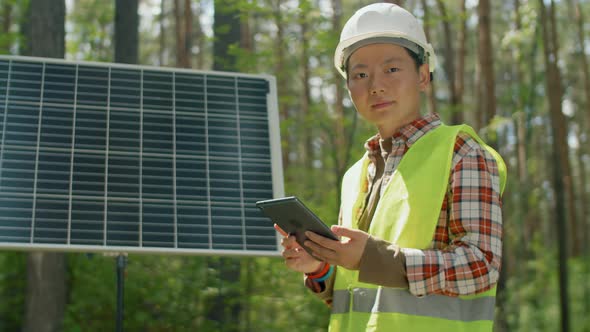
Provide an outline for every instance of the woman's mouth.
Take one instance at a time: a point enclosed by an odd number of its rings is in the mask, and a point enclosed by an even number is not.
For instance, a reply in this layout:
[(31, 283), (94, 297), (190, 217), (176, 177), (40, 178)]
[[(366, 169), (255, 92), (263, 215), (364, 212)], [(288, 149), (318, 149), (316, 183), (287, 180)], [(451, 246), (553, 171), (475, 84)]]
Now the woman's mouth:
[(374, 109), (379, 109), (383, 108), (388, 107), (393, 104), (393, 101), (382, 101), (371, 105), (371, 108)]

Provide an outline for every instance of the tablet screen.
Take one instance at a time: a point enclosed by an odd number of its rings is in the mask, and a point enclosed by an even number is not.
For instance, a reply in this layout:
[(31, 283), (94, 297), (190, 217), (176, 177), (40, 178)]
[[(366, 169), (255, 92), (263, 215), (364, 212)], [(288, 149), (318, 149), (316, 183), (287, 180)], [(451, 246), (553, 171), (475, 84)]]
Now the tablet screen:
[(256, 202), (256, 206), (260, 208), (264, 214), (281, 227), (287, 233), (295, 235), (298, 243), (309, 252), (311, 251), (302, 244), (307, 238), (304, 233), (310, 231), (334, 240), (338, 240), (338, 237), (331, 231), (329, 227), (325, 224), (295, 196), (261, 201)]

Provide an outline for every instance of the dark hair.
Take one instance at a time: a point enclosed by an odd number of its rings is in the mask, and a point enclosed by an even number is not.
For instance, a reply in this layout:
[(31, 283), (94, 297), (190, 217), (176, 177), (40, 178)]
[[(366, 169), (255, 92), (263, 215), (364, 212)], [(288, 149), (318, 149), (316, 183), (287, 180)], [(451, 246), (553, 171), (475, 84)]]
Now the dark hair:
[(423, 63), (424, 65), (423, 57), (420, 56), (407, 48), (404, 47), (404, 48), (409, 55), (413, 60), (415, 64), (416, 70), (418, 70)]

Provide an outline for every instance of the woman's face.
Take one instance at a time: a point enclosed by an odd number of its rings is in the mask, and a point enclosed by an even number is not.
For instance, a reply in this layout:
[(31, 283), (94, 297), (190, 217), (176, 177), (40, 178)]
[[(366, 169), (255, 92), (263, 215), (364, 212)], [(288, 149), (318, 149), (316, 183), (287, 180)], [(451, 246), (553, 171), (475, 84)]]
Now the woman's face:
[(358, 49), (349, 58), (347, 72), (348, 76), (347, 85), (353, 102), (359, 114), (377, 127), (382, 137), (390, 137), (401, 127), (420, 117), (420, 92), (424, 91), (428, 85), (430, 76), (428, 65), (424, 64), (417, 69), (414, 60), (403, 47), (393, 44), (369, 44)]

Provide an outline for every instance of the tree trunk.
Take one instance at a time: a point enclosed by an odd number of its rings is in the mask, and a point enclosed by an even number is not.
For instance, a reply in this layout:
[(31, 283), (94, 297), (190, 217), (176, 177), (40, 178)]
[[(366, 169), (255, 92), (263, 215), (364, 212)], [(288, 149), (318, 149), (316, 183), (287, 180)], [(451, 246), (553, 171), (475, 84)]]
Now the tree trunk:
[(2, 31), (6, 34), (10, 32), (11, 20), (11, 16), (13, 4), (8, 1), (6, 1), (3, 6), (3, 12), (2, 14), (3, 18), (2, 27)]
[(310, 119), (310, 113), (311, 95), (309, 85), (310, 76), (309, 53), (309, 40), (308, 35), (309, 33), (308, 8), (310, 4), (307, 0), (300, 3), (300, 13), (299, 19), (302, 39), (301, 40), (301, 57), (300, 55), (301, 69), (302, 93), (300, 113), (300, 122), (302, 129), (300, 132), (303, 136), (302, 143), (302, 160), (304, 167), (307, 172), (312, 172), (312, 167), (313, 154), (312, 147), (312, 134), (307, 128), (307, 124)]
[[(563, 123), (558, 124), (563, 127), (562, 132), (564, 144), (560, 146), (564, 157), (563, 164), (564, 188), (566, 195), (566, 210), (571, 231), (571, 237), (567, 239), (570, 244), (569, 252), (574, 256), (580, 256), (582, 244), (578, 237), (580, 233), (576, 216), (574, 186), (572, 175), (572, 169), (570, 165), (567, 140), (567, 120), (562, 112), (561, 104), (563, 93), (563, 89), (561, 85), (561, 81), (554, 83), (556, 84), (555, 97), (555, 102), (559, 104), (560, 119)], [(549, 36), (552, 47), (551, 53), (555, 60), (552, 64), (554, 68), (555, 79), (561, 80), (561, 76), (558, 65), (559, 50), (555, 9), (555, 4), (551, 0), (550, 14), (549, 18), (551, 22)]]
[[(497, 292), (496, 299), (497, 299), (495, 316), (494, 329), (495, 332), (505, 332), (509, 331), (509, 328), (507, 319), (509, 315), (506, 308), (508, 301), (509, 295), (506, 289), (506, 281), (509, 276), (514, 274), (517, 259), (516, 259), (510, 255), (502, 255), (501, 271), (497, 285)], [(513, 207), (511, 199), (506, 200), (505, 198), (512, 196), (512, 187), (508, 186), (503, 194), (503, 202), (504, 209), (512, 210)], [(512, 252), (506, 249), (510, 247), (510, 243), (508, 243), (508, 237), (504, 236), (502, 243), (502, 252)], [(503, 219), (503, 224), (509, 224), (509, 220)], [(502, 132), (507, 136), (507, 129)], [(505, 137), (503, 137), (505, 142), (509, 140)]]
[[(528, 219), (526, 217), (528, 209), (528, 194), (529, 190), (527, 164), (526, 157), (527, 123), (526, 125), (525, 101), (520, 92), (516, 97), (515, 103), (517, 111), (514, 118), (514, 123), (517, 133), (516, 137), (517, 153), (517, 172), (519, 181), (518, 196), (520, 216), (526, 216), (518, 219), (524, 222)], [(514, 77), (513, 81), (515, 89), (521, 89), (524, 80), (523, 77), (524, 75), (519, 58), (513, 58), (513, 73)], [(520, 0), (514, 0), (515, 24), (516, 30), (519, 31), (522, 27), (520, 11)], [(529, 243), (530, 235), (526, 232), (522, 232), (523, 227), (519, 227), (521, 233), (518, 238), (522, 238), (523, 243)]]
[[(586, 276), (590, 276), (590, 264), (587, 262), (590, 257), (590, 231), (588, 223), (588, 208), (586, 204), (588, 201), (588, 193), (586, 189), (587, 177), (587, 163), (583, 156), (587, 151), (586, 147), (588, 140), (587, 135), (585, 139), (582, 138), (583, 134), (588, 132), (588, 130), (580, 128), (578, 132), (578, 140), (580, 143), (576, 154), (579, 167), (579, 181), (580, 185), (579, 192), (580, 201), (579, 203), (580, 209), (581, 233), (580, 237), (582, 242), (582, 257), (585, 257), (585, 264), (582, 271)], [(583, 312), (590, 312), (590, 286), (586, 283), (581, 291), (583, 294)], [(587, 322), (584, 332), (590, 332), (590, 322)]]
[(565, 195), (569, 176), (568, 172), (569, 166), (567, 147), (565, 118), (562, 112), (561, 104), (562, 92), (559, 69), (557, 65), (557, 48), (547, 24), (555, 23), (552, 19), (547, 17), (544, 0), (539, 0), (543, 42), (545, 69), (547, 74), (546, 81), (546, 89), (549, 103), (552, 133), (552, 138), (554, 166), (554, 186), (556, 201), (556, 218), (555, 223), (557, 230), (559, 254), (559, 277), (560, 293), (561, 331), (569, 331), (569, 307), (567, 259), (567, 229), (566, 199)]
[(181, 7), (181, 0), (174, 0), (174, 8), (175, 26), (176, 48), (176, 67), (182, 67), (183, 60), (182, 57), (184, 54), (184, 38), (182, 26), (182, 17), (181, 10), (180, 5)]
[(238, 1), (234, 0), (220, 0), (215, 1), (214, 24), (214, 53), (213, 70), (233, 71), (237, 70), (237, 59), (235, 54), (231, 54), (230, 49), (232, 47), (239, 46), (241, 37), (240, 28), (240, 14), (238, 10)]
[(490, 4), (490, 0), (480, 0), (477, 9), (479, 21), (478, 28), (478, 56), (481, 73), (480, 82), (481, 94), (479, 102), (479, 109), (483, 116), (482, 126), (487, 126), (495, 115), (496, 111), (495, 84), (493, 51), (491, 36), (491, 21), (490, 17), (491, 13)]
[(442, 18), (441, 22), (442, 22), (444, 37), (444, 59), (443, 68), (448, 80), (448, 86), (450, 98), (451, 124), (457, 124), (462, 122), (462, 118), (458, 104), (458, 101), (456, 87), (457, 87), (454, 57), (454, 49), (452, 41), (454, 36), (452, 35), (450, 19), (445, 4), (442, 0), (437, 0), (437, 4)]
[[(522, 206), (525, 212), (523, 235), (523, 243), (529, 243), (533, 238), (535, 233), (538, 229), (539, 213), (538, 209), (533, 208), (529, 208), (528, 198), (533, 194), (530, 189), (542, 184), (536, 183), (536, 179), (542, 178), (549, 178), (549, 174), (547, 168), (542, 168), (543, 174), (539, 174), (535, 177), (528, 175), (527, 165), (528, 153), (531, 146), (539, 146), (532, 136), (535, 132), (530, 125), (533, 110), (540, 108), (537, 104), (538, 98), (534, 88), (529, 88), (528, 96), (521, 92), (522, 106), (523, 114), (518, 121), (520, 124), (517, 128), (519, 176), (523, 176), (522, 181), (527, 185), (520, 190), (527, 195), (521, 198), (523, 201)], [(534, 42), (528, 59), (536, 59), (541, 38), (541, 27), (537, 24), (535, 28), (534, 37)], [(527, 64), (528, 75), (530, 78), (529, 87), (537, 86), (537, 64), (530, 60)], [(521, 29), (520, 14), (520, 0), (515, 0), (516, 15), (517, 21), (517, 28)], [(519, 85), (523, 83), (525, 75), (523, 70), (522, 74), (517, 74), (521, 77)], [(548, 136), (545, 132), (535, 136)], [(527, 255), (531, 253), (530, 249), (529, 251), (524, 251)], [(514, 62), (522, 63), (518, 60)], [(531, 141), (530, 145), (527, 141)], [(532, 156), (536, 155), (531, 153)], [(517, 66), (517, 69), (521, 67)]]
[[(67, 289), (66, 278), (66, 257), (64, 253), (34, 252), (28, 254), (27, 265), (27, 283), (25, 313), (23, 331), (53, 332), (60, 331), (65, 310)], [(28, 12), (28, 26), (25, 33), (27, 41), (26, 55), (45, 57), (63, 58), (65, 51), (65, 0), (30, 0)]]
[[(12, 18), (13, 4), (7, 0), (2, 7), (2, 32), (5, 36), (9, 35), (12, 22)], [(5, 39), (0, 45), (0, 53), (9, 53), (12, 41), (12, 38)]]
[[(584, 47), (586, 38), (584, 30), (585, 22), (583, 11), (578, 0), (574, 1), (570, 0), (570, 5), (574, 6), (574, 16), (576, 20), (577, 41), (579, 49), (579, 54), (580, 66), (582, 71), (584, 83), (585, 121), (585, 133), (587, 138), (590, 131), (590, 71), (588, 66), (588, 62)], [(583, 244), (582, 249), (587, 260), (590, 256), (590, 226), (586, 204), (589, 202), (586, 181), (586, 167), (583, 155), (588, 139), (583, 143), (579, 138), (581, 145), (578, 150), (578, 157), (580, 165), (580, 169), (581, 179), (580, 183), (581, 217), (580, 221), (581, 225), (581, 240)], [(584, 312), (590, 312), (590, 286), (584, 287)], [(590, 264), (586, 263), (585, 271), (587, 276), (590, 276)], [(590, 325), (586, 325), (586, 331), (590, 331)]]
[(183, 68), (191, 68), (191, 58), (190, 56), (192, 44), (192, 9), (190, 4), (190, 0), (186, 0), (182, 3), (181, 0), (175, 0), (174, 3), (175, 23), (176, 39), (176, 66)]
[(465, 66), (466, 52), (467, 28), (466, 24), (467, 20), (467, 13), (465, 0), (461, 1), (460, 23), (461, 21), (458, 40), (456, 76), (455, 83), (455, 111), (456, 117), (455, 119), (456, 123), (463, 123), (464, 121), (463, 97), (464, 91)]
[[(578, 239), (581, 243), (582, 249), (588, 244), (589, 241), (586, 223), (588, 212), (588, 207), (586, 205), (588, 194), (585, 188), (587, 183), (586, 170), (586, 162), (584, 159), (584, 152), (587, 140), (583, 138), (585, 130), (580, 126), (576, 131), (576, 136), (579, 143), (580, 144), (576, 150), (576, 161), (578, 165), (578, 176), (575, 178), (579, 179), (578, 195), (579, 199), (578, 209), (579, 213), (579, 220), (581, 221)], [(582, 254), (587, 253), (583, 249)]]
[(188, 67), (188, 63), (186, 47), (186, 31), (184, 23), (183, 6), (181, 0), (174, 0), (175, 25), (176, 37), (176, 67), (186, 68)]
[(253, 37), (251, 29), (251, 15), (246, 15), (242, 12), (240, 15), (240, 48), (246, 51), (250, 52), (254, 52), (254, 44)]
[[(523, 102), (520, 92), (518, 93), (515, 102), (517, 111), (515, 115), (514, 124), (517, 131), (517, 167), (519, 183), (520, 185), (514, 189), (514, 194), (510, 195), (505, 192), (504, 197), (514, 197), (517, 203), (512, 207), (516, 212), (513, 219), (513, 223), (521, 223), (521, 225), (516, 224), (513, 229), (516, 233), (515, 236), (520, 242), (515, 243), (531, 243), (524, 238), (526, 235), (533, 235), (523, 231), (528, 207), (528, 197), (525, 149), (526, 145), (526, 137), (525, 116)], [(498, 283), (497, 306), (495, 328), (498, 332), (510, 331), (510, 327), (507, 320), (508, 313), (506, 307), (509, 302), (506, 290), (506, 281), (509, 275), (523, 275), (525, 266), (516, 263), (528, 256), (526, 250), (519, 251), (511, 246), (515, 245), (506, 238), (502, 243), (503, 247), (503, 252), (519, 252), (523, 255), (503, 255), (502, 260), (502, 271)], [(514, 84), (517, 89), (521, 87), (522, 73), (518, 59), (513, 59)], [(520, 5), (519, 0), (515, 0), (514, 4), (515, 20), (515, 27), (518, 32), (521, 28)], [(517, 301), (522, 301), (520, 293), (516, 293)], [(518, 321), (517, 319), (512, 328), (516, 329)], [(509, 209), (507, 204), (505, 203), (504, 207)]]
[(23, 331), (57, 332), (62, 330), (62, 322), (65, 310), (67, 289), (66, 284), (66, 261), (65, 254), (58, 253), (33, 252), (28, 254), (27, 269), (27, 285), (26, 308), (23, 327)]
[[(489, 125), (495, 114), (496, 107), (495, 86), (494, 66), (493, 51), (491, 37), (491, 9), (489, 0), (479, 0), (477, 11), (478, 15), (478, 55), (480, 71), (479, 88), (479, 108), (481, 125), (488, 127), (487, 134), (490, 146), (497, 146), (497, 139), (489, 131)], [(505, 296), (506, 270), (500, 277), (498, 284), (498, 294), (499, 302), (503, 304)], [(498, 328), (506, 330), (506, 316), (501, 309), (498, 315)], [(503, 241), (502, 245), (504, 250), (507, 245), (506, 241)], [(507, 268), (511, 265), (507, 263)], [(482, 114), (484, 119), (481, 119)]]
[[(437, 113), (436, 91), (435, 82), (431, 81), (427, 89), (426, 88), (426, 93), (428, 101), (428, 111), (431, 113)], [(432, 40), (430, 32), (430, 16), (429, 5), (426, 0), (421, 0), (422, 8), (423, 12), (424, 30), (427, 40), (430, 41)]]
[(191, 4), (191, 0), (185, 0), (184, 7), (184, 43), (183, 68), (192, 68), (191, 53), (192, 55), (192, 34), (193, 16)]
[(165, 5), (166, 1), (161, 1), (160, 5), (159, 26), (159, 66), (164, 66), (165, 62), (164, 56), (165, 58), (166, 42), (166, 35), (165, 37), (166, 31), (165, 27), (166, 13), (166, 9)]
[(255, 293), (255, 285), (256, 263), (255, 258), (249, 257), (241, 261), (245, 268), (245, 274), (246, 274), (244, 282), (245, 284), (244, 288), (244, 292), (246, 295), (244, 301), (243, 316), (244, 314), (243, 323), (243, 331), (252, 331), (252, 325), (251, 312), (253, 312), (252, 306), (253, 300), (252, 298)]
[(138, 28), (139, 24), (138, 5), (138, 0), (116, 0), (115, 9), (115, 58), (114, 56), (115, 62), (121, 63), (136, 64), (138, 63), (138, 39), (139, 33)]
[(585, 22), (582, 9), (580, 5), (579, 1), (575, 1), (572, 5), (574, 6), (574, 10), (576, 23), (576, 32), (577, 44), (579, 48), (578, 57), (580, 61), (580, 68), (583, 74), (584, 88), (585, 106), (586, 112), (586, 121), (587, 123), (586, 128), (590, 131), (590, 72), (588, 64), (588, 60), (586, 54), (584, 50), (584, 46), (586, 39), (584, 30)]
[[(242, 317), (242, 291), (236, 286), (239, 282), (241, 278), (241, 267), (239, 259), (231, 257), (222, 257), (218, 258), (208, 259), (209, 268), (219, 272), (219, 293), (211, 302), (207, 315), (207, 319), (214, 322), (226, 332), (240, 331), (240, 325), (236, 318)], [(238, 70), (236, 55), (229, 54), (231, 46), (239, 46), (241, 37), (240, 28), (240, 23), (238, 7), (238, 2), (234, 0), (219, 0), (214, 3), (215, 7), (214, 22), (213, 30), (214, 32), (214, 45), (213, 70), (232, 71)]]
[[(584, 85), (585, 113), (586, 130), (585, 131), (587, 136), (590, 132), (590, 72), (587, 57), (584, 50), (585, 40), (586, 40), (584, 30), (585, 22), (582, 9), (580, 6), (579, 0), (572, 4), (570, 0), (570, 5), (574, 5), (574, 15), (576, 22), (577, 41), (579, 49), (578, 57), (580, 61), (580, 66), (583, 76)], [(587, 217), (584, 212), (580, 221), (580, 231), (578, 235), (578, 241), (580, 241), (584, 244), (588, 243), (588, 226), (589, 228)], [(583, 203), (582, 206), (585, 207), (587, 202), (586, 182), (580, 182), (581, 184), (580, 197)]]
[(63, 0), (49, 0), (45, 1), (39, 0), (30, 0), (29, 9), (30, 13), (28, 25), (25, 35), (27, 35), (27, 47), (24, 53), (33, 56), (60, 58), (64, 59), (65, 49), (65, 25), (64, 20), (59, 18), (65, 17), (61, 11), (65, 12), (65, 5)]
[[(348, 156), (352, 143), (351, 139), (347, 139), (345, 127), (345, 118), (343, 102), (344, 94), (344, 90), (341, 76), (333, 68), (335, 91), (334, 111), (335, 115), (334, 127), (335, 131), (334, 146), (331, 152), (333, 156), (334, 164), (334, 170), (337, 181), (337, 195), (338, 201), (340, 204), (341, 190), (341, 182), (347, 167)], [(341, 31), (342, 4), (341, 0), (331, 0), (333, 12), (332, 21), (332, 31)], [(352, 138), (352, 135), (347, 136)]]
[[(274, 23), (277, 29), (275, 43), (276, 65), (275, 70), (277, 77), (277, 91), (288, 91), (288, 81), (284, 70), (286, 61), (285, 58), (285, 53), (283, 45), (284, 35), (284, 26), (281, 8), (280, 8), (282, 0), (273, 0), (273, 15)], [(289, 155), (291, 142), (290, 141), (290, 133), (286, 132), (282, 137), (282, 165), (285, 170), (289, 169), (290, 162)], [(289, 117), (289, 106), (283, 97), (279, 99), (280, 122), (286, 121)], [(286, 177), (289, 178), (290, 176), (287, 171)]]
[(200, 17), (201, 13), (201, 3), (199, 2), (195, 16), (196, 21), (195, 30), (195, 39), (198, 50), (196, 62), (196, 69), (205, 69), (205, 60), (204, 62), (205, 56), (205, 36), (202, 29)]

